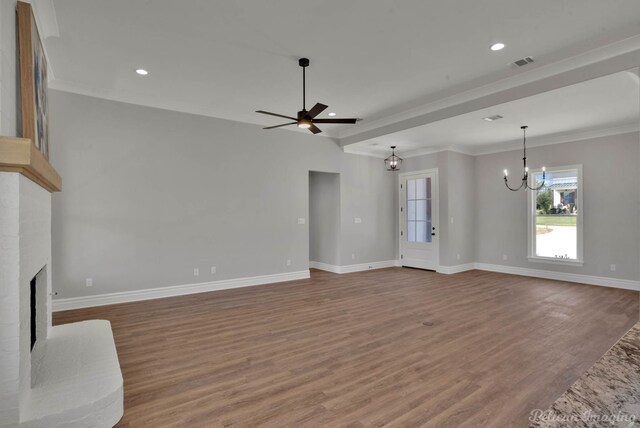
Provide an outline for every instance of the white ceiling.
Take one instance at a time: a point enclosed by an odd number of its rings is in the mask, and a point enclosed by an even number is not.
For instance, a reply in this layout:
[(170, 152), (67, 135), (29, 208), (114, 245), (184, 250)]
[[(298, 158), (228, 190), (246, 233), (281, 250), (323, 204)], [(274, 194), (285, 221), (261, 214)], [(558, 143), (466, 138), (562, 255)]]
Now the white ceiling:
[[(640, 95), (638, 75), (632, 72), (620, 72), (614, 74), (480, 110), (349, 145), (347, 151), (357, 153), (368, 153), (384, 157), (389, 155), (391, 145), (397, 145), (398, 155), (409, 155), (446, 148), (452, 148), (471, 153), (478, 153), (515, 146), (520, 147), (522, 143), (522, 133), (519, 126), (528, 125), (527, 135), (529, 146), (558, 142), (568, 135), (600, 135), (604, 132), (610, 134), (637, 130), (640, 122)], [(504, 118), (488, 123), (483, 118), (499, 114)]]
[[(301, 108), (301, 74), (296, 60), (303, 55), (312, 59), (307, 75), (308, 106), (320, 101), (341, 116), (354, 116), (364, 119), (355, 128), (442, 98), (522, 73), (524, 69), (513, 70), (506, 64), (530, 54), (536, 61), (530, 70), (640, 34), (640, 3), (636, 0), (521, 0), (447, 1), (425, 0), (330, 0), (320, 1), (280, 0), (273, 2), (254, 0), (214, 1), (192, 0), (53, 0), (60, 36), (46, 38), (45, 45), (54, 77), (50, 87), (111, 99), (263, 125), (278, 125), (279, 119), (256, 114), (253, 110), (262, 109), (291, 115)], [(506, 131), (494, 135), (494, 126), (478, 144), (505, 139)], [(488, 45), (501, 40), (508, 46), (501, 52), (491, 52)], [(325, 135), (336, 135), (340, 126), (324, 126)], [(133, 73), (137, 67), (150, 70), (145, 78)]]

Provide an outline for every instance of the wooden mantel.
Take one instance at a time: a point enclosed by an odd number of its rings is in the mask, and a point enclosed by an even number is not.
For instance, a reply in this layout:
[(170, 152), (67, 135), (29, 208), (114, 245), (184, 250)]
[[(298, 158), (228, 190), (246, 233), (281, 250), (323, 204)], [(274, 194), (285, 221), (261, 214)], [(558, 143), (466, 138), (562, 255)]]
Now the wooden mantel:
[(14, 172), (21, 173), (50, 192), (59, 192), (62, 188), (62, 180), (60, 176), (43, 155), (32, 143), (30, 139), (14, 137), (0, 137), (0, 171)]

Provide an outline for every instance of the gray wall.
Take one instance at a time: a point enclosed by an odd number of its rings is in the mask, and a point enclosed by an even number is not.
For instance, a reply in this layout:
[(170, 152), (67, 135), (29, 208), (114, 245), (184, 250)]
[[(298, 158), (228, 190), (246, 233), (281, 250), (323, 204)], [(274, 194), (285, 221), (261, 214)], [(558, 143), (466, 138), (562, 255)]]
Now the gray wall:
[(402, 172), (409, 172), (438, 168), (439, 208), (439, 223), (436, 231), (439, 235), (439, 264), (443, 266), (452, 266), (475, 262), (475, 218), (474, 214), (475, 206), (475, 161), (474, 157), (449, 150), (436, 153), (406, 159), (403, 164)]
[(443, 217), (447, 225), (448, 237), (447, 241), (448, 246), (441, 261), (442, 265), (448, 266), (476, 262), (475, 246), (476, 220), (475, 212), (476, 208), (475, 169), (475, 157), (455, 152), (448, 152), (447, 207), (448, 217)]
[[(305, 270), (309, 262), (308, 224), (298, 225), (297, 218), (308, 218), (309, 170), (340, 173), (341, 187), (341, 252), (358, 255), (349, 264), (395, 259), (395, 216), (393, 176), (385, 171), (380, 159), (344, 154), (338, 146), (326, 138), (281, 130), (265, 131), (257, 126), (133, 105), (50, 90), (51, 130), (51, 161), (63, 178), (63, 191), (53, 195), (53, 288), (63, 298)], [(85, 287), (85, 278), (93, 278), (93, 287)], [(363, 224), (352, 224), (355, 216), (363, 218)], [(210, 274), (211, 266), (217, 266), (217, 275)], [(200, 276), (194, 277), (193, 270), (200, 268)]]
[[(342, 159), (341, 190), (341, 208), (340, 265), (358, 264), (367, 262), (396, 260), (397, 234), (397, 195), (395, 183), (395, 174), (386, 171), (383, 160), (374, 157), (345, 154)], [(362, 223), (355, 223), (355, 217), (362, 219)]]
[[(638, 262), (640, 255), (640, 232), (638, 226), (638, 208), (639, 204), (638, 183), (639, 166), (638, 161), (640, 147), (638, 132), (620, 135), (528, 149), (527, 153), (529, 164), (534, 167), (544, 165), (548, 167), (578, 164), (583, 164), (583, 192), (584, 266), (577, 267), (527, 261), (527, 207), (526, 192), (510, 192), (505, 188), (502, 178), (502, 171), (506, 168), (512, 171), (521, 171), (521, 150), (491, 154), (476, 157), (477, 232), (476, 237), (476, 258), (477, 262), (633, 280), (640, 280), (640, 270)], [(616, 272), (610, 271), (610, 264), (616, 264)], [(509, 257), (507, 261), (502, 260), (503, 253)]]
[(309, 175), (309, 260), (333, 265), (340, 265), (340, 227), (341, 223), (340, 204), (340, 174), (317, 172), (311, 171)]
[[(638, 188), (640, 141), (638, 132), (528, 149), (529, 164), (533, 166), (559, 166), (577, 164), (583, 164), (584, 250), (584, 263), (582, 267), (527, 261), (527, 192), (510, 192), (505, 188), (501, 172), (506, 168), (512, 171), (521, 171), (521, 151), (510, 151), (473, 157), (455, 152), (442, 152), (406, 159), (403, 166), (405, 172), (435, 168), (439, 168), (440, 209), (440, 265), (447, 266), (474, 262), (633, 280), (640, 280), (640, 230), (638, 226), (640, 199)], [(610, 271), (610, 264), (616, 264), (616, 271)], [(507, 260), (503, 260), (503, 254), (507, 254)]]
[[(298, 225), (298, 217), (309, 218), (309, 171), (340, 173), (340, 232), (333, 264), (344, 265), (397, 259), (397, 174), (387, 172), (378, 158), (345, 154), (328, 139), (285, 131), (264, 132), (257, 126), (51, 91), (52, 162), (65, 179), (63, 193), (53, 195), (53, 283), (61, 298), (304, 270), (309, 262), (309, 225)], [(640, 198), (637, 188), (639, 150), (638, 133), (529, 149), (530, 164), (549, 166), (582, 163), (584, 167), (584, 267), (573, 267), (527, 262), (526, 194), (506, 192), (501, 177), (503, 168), (518, 170), (520, 154), (519, 150), (473, 157), (449, 151), (404, 160), (403, 171), (439, 168), (440, 201), (440, 264), (446, 266), (477, 262), (637, 280), (639, 276), (640, 240), (637, 227)], [(83, 283), (90, 276), (95, 285), (88, 289)], [(200, 277), (193, 277), (194, 267), (200, 268)], [(211, 265), (218, 268), (216, 275), (209, 274)], [(616, 272), (609, 271), (609, 264), (617, 264)]]

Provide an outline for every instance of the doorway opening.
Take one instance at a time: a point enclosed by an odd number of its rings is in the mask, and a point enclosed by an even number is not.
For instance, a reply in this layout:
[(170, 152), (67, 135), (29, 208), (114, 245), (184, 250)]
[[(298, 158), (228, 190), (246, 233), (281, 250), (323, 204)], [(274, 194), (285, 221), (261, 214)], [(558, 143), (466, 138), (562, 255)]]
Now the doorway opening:
[(323, 172), (309, 171), (309, 267), (331, 271), (338, 271), (340, 257), (339, 251), (340, 229), (340, 174)]

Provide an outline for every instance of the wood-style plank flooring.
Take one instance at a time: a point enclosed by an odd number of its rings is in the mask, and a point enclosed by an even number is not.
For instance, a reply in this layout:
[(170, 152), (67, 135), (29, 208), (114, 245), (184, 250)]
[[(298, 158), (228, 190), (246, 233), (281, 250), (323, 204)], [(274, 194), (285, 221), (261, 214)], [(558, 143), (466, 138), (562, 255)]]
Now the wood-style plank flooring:
[(125, 383), (125, 414), (118, 427), (288, 427), (315, 426), (334, 427), (392, 426), (495, 427), (527, 426), (531, 409), (546, 409), (638, 320), (638, 292), (478, 271), (447, 275), (411, 269), (392, 268), (342, 275), (313, 270), (311, 279), (284, 283), (55, 313), (54, 324), (98, 318), (111, 320)]

